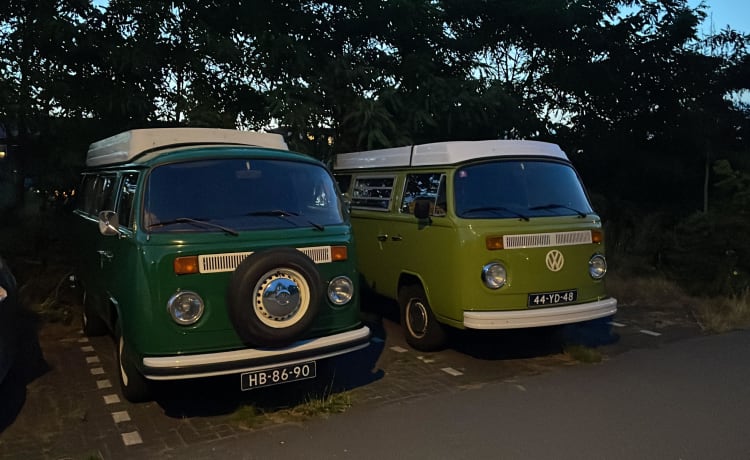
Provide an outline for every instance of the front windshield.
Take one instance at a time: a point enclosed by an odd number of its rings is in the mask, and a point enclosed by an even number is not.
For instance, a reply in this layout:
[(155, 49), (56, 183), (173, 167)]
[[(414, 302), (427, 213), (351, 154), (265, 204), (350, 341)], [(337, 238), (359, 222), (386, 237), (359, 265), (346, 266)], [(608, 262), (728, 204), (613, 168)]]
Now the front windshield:
[(524, 220), (534, 217), (565, 216), (577, 215), (582, 217), (593, 212), (577, 174), (571, 166), (559, 162), (539, 160), (505, 160), (468, 165), (457, 170), (454, 177), (454, 186), (456, 213), (459, 217), (475, 219), (500, 218), (518, 218)]
[(312, 227), (321, 231), (327, 225), (341, 224), (343, 219), (333, 179), (323, 167), (309, 163), (266, 159), (217, 159), (174, 163), (153, 168), (149, 176), (144, 201), (143, 223), (147, 230), (155, 232), (194, 231), (232, 231), (254, 229), (279, 229), (301, 227)]

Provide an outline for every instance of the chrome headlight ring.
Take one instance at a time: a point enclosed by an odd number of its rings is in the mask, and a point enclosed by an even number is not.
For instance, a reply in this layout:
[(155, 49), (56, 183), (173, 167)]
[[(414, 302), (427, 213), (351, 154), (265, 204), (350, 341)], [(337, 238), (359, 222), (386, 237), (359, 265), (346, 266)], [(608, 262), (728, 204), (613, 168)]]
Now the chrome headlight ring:
[(507, 272), (505, 266), (498, 262), (492, 262), (485, 265), (482, 269), (481, 278), (486, 287), (494, 290), (503, 287), (507, 281)]
[(172, 319), (179, 325), (186, 326), (196, 323), (203, 315), (205, 308), (204, 301), (197, 293), (190, 291), (179, 291), (170, 298), (167, 304), (167, 309)]
[(590, 276), (595, 280), (599, 280), (603, 278), (607, 271), (607, 264), (606, 259), (603, 255), (599, 254), (594, 254), (590, 259), (588, 264), (588, 268)]

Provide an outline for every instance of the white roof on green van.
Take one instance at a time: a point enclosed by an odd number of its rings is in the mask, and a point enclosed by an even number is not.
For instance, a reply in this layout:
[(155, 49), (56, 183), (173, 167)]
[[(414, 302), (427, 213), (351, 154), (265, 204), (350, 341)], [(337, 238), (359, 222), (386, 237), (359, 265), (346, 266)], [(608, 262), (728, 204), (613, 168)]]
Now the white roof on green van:
[(485, 140), (483, 141), (458, 141), (434, 143), (375, 150), (337, 154), (334, 168), (335, 170), (398, 167), (444, 165), (456, 164), (475, 159), (508, 156), (530, 156), (551, 157), (567, 160), (568, 158), (558, 145), (539, 141), (519, 140)]
[(289, 150), (282, 136), (278, 134), (226, 129), (204, 128), (154, 128), (152, 129), (139, 129), (127, 131), (91, 144), (87, 153), (86, 165), (90, 167), (122, 163), (133, 159), (145, 151), (172, 146), (185, 145), (214, 144), (224, 144), (245, 145), (285, 150)]

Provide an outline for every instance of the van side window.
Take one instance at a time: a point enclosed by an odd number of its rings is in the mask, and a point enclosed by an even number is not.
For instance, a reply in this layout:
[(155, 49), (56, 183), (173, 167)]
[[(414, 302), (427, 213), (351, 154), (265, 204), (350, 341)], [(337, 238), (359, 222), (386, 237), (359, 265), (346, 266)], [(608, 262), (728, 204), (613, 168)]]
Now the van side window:
[(395, 178), (392, 176), (386, 177), (357, 177), (354, 184), (351, 203), (353, 208), (370, 209), (384, 211), (389, 210)]
[(121, 226), (128, 228), (132, 227), (133, 218), (132, 211), (138, 175), (137, 173), (126, 173), (123, 176), (120, 188), (120, 195), (118, 209), (117, 209)]
[(340, 174), (342, 175), (336, 174), (334, 177), (337, 183), (339, 189), (342, 194), (345, 194), (349, 192), (349, 187), (351, 183), (352, 175), (350, 174)]
[(79, 208), (83, 213), (95, 216), (102, 210), (114, 210), (114, 205), (115, 185), (117, 177), (114, 173), (107, 175), (86, 175), (83, 180), (81, 188), (81, 194), (82, 198), (80, 201)]
[(418, 174), (408, 174), (406, 178), (400, 210), (403, 213), (414, 214), (414, 203), (416, 199), (429, 199), (431, 202), (431, 214), (435, 216), (445, 216), (447, 209), (447, 202), (445, 188), (445, 174), (441, 173), (422, 173)]

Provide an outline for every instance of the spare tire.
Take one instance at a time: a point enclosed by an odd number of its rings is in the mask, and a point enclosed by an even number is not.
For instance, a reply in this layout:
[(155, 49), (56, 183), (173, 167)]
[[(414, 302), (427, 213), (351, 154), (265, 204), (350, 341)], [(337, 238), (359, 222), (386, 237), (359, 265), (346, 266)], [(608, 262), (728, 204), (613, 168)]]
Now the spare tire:
[(298, 250), (290, 248), (278, 248), (254, 253), (246, 258), (233, 273), (229, 284), (227, 296), (228, 313), (238, 335), (247, 345), (278, 347), (288, 345), (296, 340), (309, 329), (319, 310), (322, 291), (321, 278), (313, 261)]

